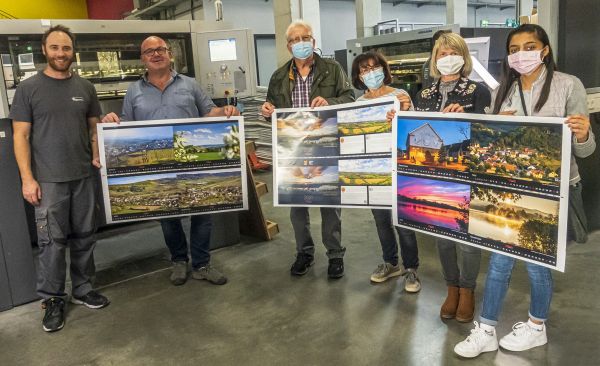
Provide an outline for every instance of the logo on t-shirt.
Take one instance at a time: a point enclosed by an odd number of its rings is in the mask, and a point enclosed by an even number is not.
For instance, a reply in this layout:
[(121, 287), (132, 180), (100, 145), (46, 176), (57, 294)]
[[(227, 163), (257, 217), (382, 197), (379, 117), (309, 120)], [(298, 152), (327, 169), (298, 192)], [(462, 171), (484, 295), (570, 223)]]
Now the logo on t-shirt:
[(72, 97), (72, 101), (79, 102), (83, 102), (84, 100), (84, 98), (82, 97), (74, 97), (76, 96)]

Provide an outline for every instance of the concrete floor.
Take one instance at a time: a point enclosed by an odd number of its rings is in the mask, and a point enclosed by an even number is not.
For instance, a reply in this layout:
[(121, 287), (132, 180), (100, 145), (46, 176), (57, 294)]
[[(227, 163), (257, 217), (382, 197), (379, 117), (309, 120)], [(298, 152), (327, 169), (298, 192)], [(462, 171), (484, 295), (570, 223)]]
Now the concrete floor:
[[(374, 285), (369, 282), (370, 273), (380, 261), (380, 250), (372, 217), (369, 210), (343, 210), (343, 243), (348, 248), (345, 259), (346, 277), (335, 281), (326, 279), (327, 262), (322, 245), (318, 245), (315, 266), (302, 278), (289, 276), (289, 268), (294, 258), (294, 242), (287, 209), (273, 207), (269, 195), (262, 198), (266, 216), (279, 223), (281, 233), (271, 242), (258, 242), (246, 237), (241, 244), (213, 251), (213, 264), (228, 275), (230, 283), (220, 287), (193, 280), (180, 287), (170, 286), (168, 260), (158, 225), (153, 223), (102, 233), (97, 248), (98, 284), (113, 303), (107, 309), (93, 310), (73, 305), (68, 308), (66, 327), (51, 335), (42, 331), (39, 301), (0, 313), (0, 365), (303, 365), (558, 365), (599, 365), (600, 354), (600, 321), (598, 317), (600, 285), (597, 276), (600, 263), (600, 232), (593, 233), (586, 245), (571, 245), (568, 250), (566, 274), (555, 272), (555, 292), (548, 329), (549, 344), (524, 353), (492, 352), (473, 360), (460, 359), (452, 353), (453, 346), (467, 335), (473, 325), (439, 321), (438, 312), (446, 292), (432, 238), (419, 235), (422, 289), (418, 294), (403, 293), (401, 280)], [(513, 323), (527, 319), (529, 288), (524, 267), (521, 263), (516, 268), (498, 329), (501, 336), (509, 331)], [(488, 254), (484, 254), (477, 295), (479, 301), (487, 269)], [(320, 233), (319, 210), (313, 210), (313, 233)], [(270, 174), (265, 174), (258, 178), (270, 183)]]

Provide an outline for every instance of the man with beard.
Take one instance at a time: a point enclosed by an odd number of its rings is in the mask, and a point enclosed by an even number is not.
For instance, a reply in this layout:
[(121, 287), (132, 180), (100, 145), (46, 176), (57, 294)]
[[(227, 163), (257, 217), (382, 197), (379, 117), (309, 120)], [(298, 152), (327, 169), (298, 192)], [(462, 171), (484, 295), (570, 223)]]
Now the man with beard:
[(72, 283), (72, 293), (71, 302), (95, 309), (103, 308), (109, 304), (109, 300), (92, 289), (91, 280), (95, 272), (93, 256), (95, 224), (95, 199), (93, 170), (100, 167), (96, 131), (96, 127), (101, 111), (94, 86), (69, 70), (74, 57), (73, 43), (74, 37), (67, 27), (57, 25), (47, 30), (42, 37), (42, 50), (47, 60), (47, 67), (34, 76), (22, 82), (17, 88), (9, 116), (13, 121), (14, 149), (22, 181), (22, 192), (25, 199), (34, 206), (39, 249), (39, 262), (37, 288), (45, 313), (42, 324), (45, 331), (50, 332), (60, 330), (64, 325), (66, 266), (65, 249), (70, 248), (70, 276)]
[[(229, 105), (218, 108), (213, 102), (200, 88), (195, 79), (180, 74), (171, 68), (171, 51), (166, 41), (158, 36), (149, 36), (141, 44), (141, 59), (147, 70), (143, 78), (129, 86), (123, 104), (122, 117), (117, 116), (114, 112), (108, 113), (101, 122), (138, 121), (164, 119), (175, 119), (240, 115), (236, 107)], [(197, 280), (204, 280), (216, 285), (224, 285), (227, 281), (227, 277), (210, 264), (210, 239), (212, 227), (211, 215), (191, 215), (190, 224), (190, 249), (192, 266), (191, 277)], [(160, 219), (165, 242), (170, 252), (173, 264), (170, 279), (171, 283), (176, 286), (183, 285), (188, 279), (188, 246), (180, 217)]]

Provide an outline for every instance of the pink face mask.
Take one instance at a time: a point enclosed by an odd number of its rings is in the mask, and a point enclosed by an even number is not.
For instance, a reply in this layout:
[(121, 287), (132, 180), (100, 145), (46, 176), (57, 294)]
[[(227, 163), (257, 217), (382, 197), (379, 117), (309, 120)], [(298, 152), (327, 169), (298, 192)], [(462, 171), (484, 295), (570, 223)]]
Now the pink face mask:
[(541, 54), (542, 50), (536, 50), (532, 51), (519, 51), (513, 54), (508, 55), (508, 62), (510, 67), (522, 75), (528, 75), (538, 68), (537, 67), (543, 63), (541, 58)]

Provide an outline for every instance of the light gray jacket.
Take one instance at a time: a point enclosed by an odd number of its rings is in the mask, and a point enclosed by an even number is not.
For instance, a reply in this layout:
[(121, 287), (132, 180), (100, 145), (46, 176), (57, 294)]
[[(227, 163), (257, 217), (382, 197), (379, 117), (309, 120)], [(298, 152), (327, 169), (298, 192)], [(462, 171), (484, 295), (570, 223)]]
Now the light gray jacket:
[[(545, 68), (538, 78), (533, 84), (531, 91), (531, 104), (526, 107), (530, 115), (546, 117), (565, 117), (578, 114), (589, 116), (587, 105), (587, 97), (585, 89), (578, 77), (555, 71), (552, 80), (549, 96), (546, 102), (538, 112), (532, 112), (540, 96), (547, 73)], [(596, 147), (595, 138), (592, 130), (590, 128), (588, 140), (582, 143), (578, 143), (574, 135), (572, 138), (572, 152), (570, 166), (570, 179), (569, 184), (574, 185), (581, 180), (576, 162), (575, 157), (584, 158), (592, 154)], [(517, 83), (515, 80), (501, 107), (500, 111), (517, 110), (517, 115), (522, 115), (522, 111)], [(496, 93), (493, 94), (492, 101), (492, 107), (495, 103)]]

